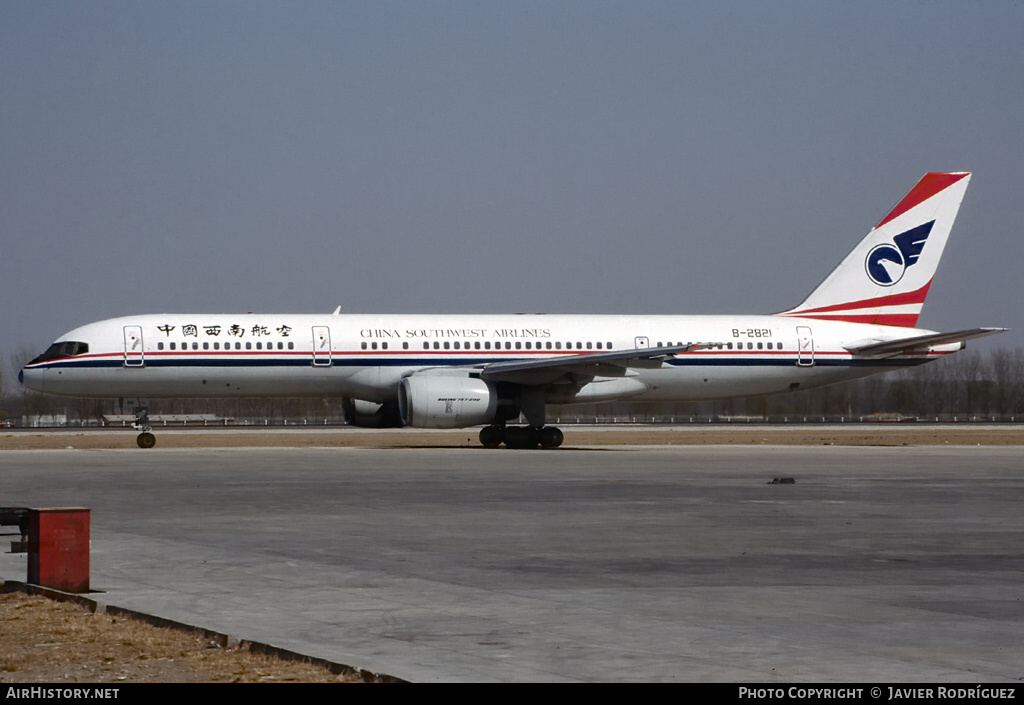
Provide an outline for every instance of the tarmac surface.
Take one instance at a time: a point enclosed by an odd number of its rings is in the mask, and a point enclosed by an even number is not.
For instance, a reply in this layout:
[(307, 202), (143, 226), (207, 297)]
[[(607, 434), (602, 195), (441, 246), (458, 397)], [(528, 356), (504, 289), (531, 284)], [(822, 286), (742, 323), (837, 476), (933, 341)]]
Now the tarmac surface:
[[(431, 447), (369, 448), (42, 450), (0, 451), (0, 506), (84, 506), (92, 509), (91, 585), (100, 601), (412, 681), (875, 681), (1021, 682), (1024, 668), (1024, 447), (595, 446), (526, 451)], [(0, 579), (25, 580), (25, 554), (0, 553)], [(796, 484), (767, 484), (775, 477), (792, 477)]]

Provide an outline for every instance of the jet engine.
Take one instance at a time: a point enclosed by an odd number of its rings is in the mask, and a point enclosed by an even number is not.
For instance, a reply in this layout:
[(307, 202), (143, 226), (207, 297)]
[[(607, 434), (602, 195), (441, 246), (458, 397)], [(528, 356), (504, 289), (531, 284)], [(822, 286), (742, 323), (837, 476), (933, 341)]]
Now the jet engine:
[(365, 428), (397, 428), (403, 426), (399, 413), (397, 402), (390, 402), (382, 404), (358, 399), (343, 398), (341, 403), (343, 415), (346, 423), (353, 426)]
[(404, 378), (399, 389), (398, 404), (402, 421), (407, 426), (425, 428), (461, 428), (475, 425), (492, 423), (497, 415), (499, 400), (495, 387), (479, 378), (479, 373), (460, 370), (434, 369), (416, 373)]

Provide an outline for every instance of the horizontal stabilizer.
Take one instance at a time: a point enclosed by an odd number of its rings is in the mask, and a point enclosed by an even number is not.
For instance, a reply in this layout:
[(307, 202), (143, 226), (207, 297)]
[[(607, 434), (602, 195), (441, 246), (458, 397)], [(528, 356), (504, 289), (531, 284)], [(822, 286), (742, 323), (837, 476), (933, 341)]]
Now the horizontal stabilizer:
[(864, 357), (876, 357), (906, 353), (925, 351), (931, 347), (965, 341), (1007, 331), (1008, 328), (986, 327), (943, 333), (938, 333), (876, 342), (860, 341), (845, 347), (851, 354)]

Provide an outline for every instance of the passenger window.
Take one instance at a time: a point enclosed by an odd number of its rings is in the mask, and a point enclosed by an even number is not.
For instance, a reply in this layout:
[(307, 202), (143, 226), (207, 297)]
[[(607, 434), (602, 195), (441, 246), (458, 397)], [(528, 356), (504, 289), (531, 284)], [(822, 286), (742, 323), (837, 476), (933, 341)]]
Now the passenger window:
[(450, 349), (450, 343), (446, 341), (445, 341), (443, 345), (444, 349), (446, 350)]
[(381, 345), (381, 347), (383, 350), (387, 350), (388, 348), (388, 344), (387, 342), (383, 342)]
[(203, 345), (203, 349), (205, 350), (209, 350), (209, 344), (208, 342), (204, 342)]
[(408, 342), (403, 342), (403, 350), (407, 350), (409, 349), (409, 345)]
[(525, 344), (526, 349), (531, 349), (531, 342), (527, 341)]
[(288, 344), (288, 348), (289, 350), (294, 349), (294, 343), (291, 341), (289, 341)]
[(158, 350), (163, 350), (164, 348), (164, 343), (162, 342), (158, 342), (157, 347)]
[(458, 350), (459, 348), (460, 350), (460, 345), (459, 341), (455, 341), (454, 344), (454, 349)]
[(170, 350), (175, 350), (176, 348), (176, 343), (172, 342), (169, 344)]
[(361, 349), (366, 350), (368, 347), (368, 345), (365, 341), (361, 343)]
[(252, 344), (251, 342), (247, 342), (245, 345), (245, 349), (247, 350), (251, 350), (252, 348)]

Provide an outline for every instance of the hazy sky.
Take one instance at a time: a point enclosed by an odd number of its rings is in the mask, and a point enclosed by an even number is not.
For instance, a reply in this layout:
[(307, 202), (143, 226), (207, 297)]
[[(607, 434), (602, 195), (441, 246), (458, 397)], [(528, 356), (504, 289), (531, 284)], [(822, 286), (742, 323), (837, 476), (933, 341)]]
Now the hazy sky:
[(992, 344), (1024, 345), (1024, 2), (431, 2), (20, 1), (0, 0), (0, 353), (24, 344), (40, 349), (72, 327), (117, 315), (173, 311), (371, 312), (771, 313), (797, 304), (927, 170), (969, 170), (975, 173), (919, 324), (942, 331), (990, 324), (1014, 327)]

